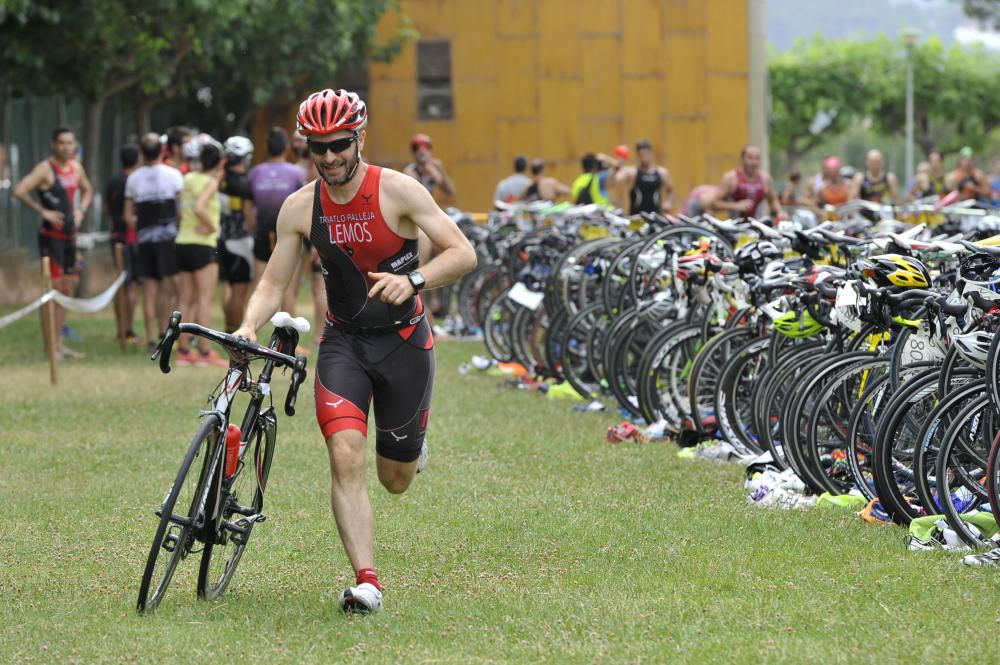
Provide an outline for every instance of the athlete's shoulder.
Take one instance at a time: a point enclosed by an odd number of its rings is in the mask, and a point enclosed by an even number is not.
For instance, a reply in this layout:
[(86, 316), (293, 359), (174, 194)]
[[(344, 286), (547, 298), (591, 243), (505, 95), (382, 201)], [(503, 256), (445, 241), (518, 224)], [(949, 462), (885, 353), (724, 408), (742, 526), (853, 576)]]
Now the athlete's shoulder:
[(287, 197), (286, 198), (283, 207), (288, 206), (288, 207), (311, 206), (315, 195), (317, 181), (314, 180), (304, 185)]
[(382, 193), (391, 195), (418, 191), (422, 191), (426, 192), (426, 188), (405, 171), (399, 171), (385, 167), (378, 167), (381, 169), (380, 178), (380, 189)]

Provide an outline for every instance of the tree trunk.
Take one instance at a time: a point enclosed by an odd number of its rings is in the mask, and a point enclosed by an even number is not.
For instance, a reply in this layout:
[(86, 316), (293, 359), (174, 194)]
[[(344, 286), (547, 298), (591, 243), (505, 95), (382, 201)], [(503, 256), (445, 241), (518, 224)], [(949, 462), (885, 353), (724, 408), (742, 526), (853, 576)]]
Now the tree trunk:
[(137, 132), (140, 137), (144, 134), (152, 131), (151, 118), (151, 114), (157, 100), (144, 94), (140, 91), (135, 95), (136, 113), (136, 122)]
[[(95, 100), (84, 100), (84, 126), (83, 131), (84, 167), (96, 193), (99, 184), (99, 165), (103, 112), (106, 102), (106, 96)], [(82, 228), (85, 232), (94, 229), (94, 220), (97, 214), (92, 208), (84, 220)]]
[[(84, 100), (84, 125), (83, 130), (84, 168), (95, 194), (95, 203), (88, 212), (82, 223), (81, 230), (85, 232), (92, 231), (95, 227), (95, 220), (100, 213), (96, 204), (96, 195), (99, 191), (99, 165), (103, 111), (106, 103), (106, 97), (101, 97), (95, 100)], [(90, 265), (88, 261), (84, 261), (80, 271), (75, 293), (76, 297), (84, 297), (88, 292)]]

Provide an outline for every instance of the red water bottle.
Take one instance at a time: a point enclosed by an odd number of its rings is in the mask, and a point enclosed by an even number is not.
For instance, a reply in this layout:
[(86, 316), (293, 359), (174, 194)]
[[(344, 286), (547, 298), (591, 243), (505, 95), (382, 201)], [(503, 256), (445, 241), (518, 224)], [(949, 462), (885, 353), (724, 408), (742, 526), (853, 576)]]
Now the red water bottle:
[(229, 424), (226, 433), (226, 457), (224, 473), (226, 478), (231, 477), (236, 470), (240, 449), (240, 443), (242, 435), (240, 428), (234, 424)]

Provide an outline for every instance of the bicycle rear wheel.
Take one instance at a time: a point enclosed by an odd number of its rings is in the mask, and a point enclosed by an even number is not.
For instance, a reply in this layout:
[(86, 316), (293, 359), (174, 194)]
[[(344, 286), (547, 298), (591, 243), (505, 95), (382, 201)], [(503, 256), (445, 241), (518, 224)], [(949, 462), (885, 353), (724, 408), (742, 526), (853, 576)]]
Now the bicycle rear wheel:
[(243, 554), (255, 523), (264, 519), (262, 512), (264, 491), (274, 452), (277, 422), (271, 407), (256, 417), (255, 425), (232, 476), (224, 479), (221, 494), (221, 515), (219, 521), (219, 530), (208, 538), (202, 555), (198, 581), (198, 594), (201, 599), (212, 600), (218, 598), (228, 586)]
[(191, 551), (197, 531), (203, 524), (202, 500), (212, 461), (211, 457), (221, 430), (221, 422), (216, 415), (206, 417), (194, 438), (183, 460), (177, 475), (157, 513), (160, 519), (146, 563), (140, 587), (137, 608), (141, 612), (151, 611), (157, 607), (166, 591), (178, 565)]

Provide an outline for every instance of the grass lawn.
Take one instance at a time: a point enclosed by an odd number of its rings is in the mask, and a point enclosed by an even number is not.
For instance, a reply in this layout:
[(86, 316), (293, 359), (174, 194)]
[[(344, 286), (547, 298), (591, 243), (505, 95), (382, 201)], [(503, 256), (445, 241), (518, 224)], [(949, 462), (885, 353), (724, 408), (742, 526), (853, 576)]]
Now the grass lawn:
[[(880, 662), (946, 662), (974, 651), (992, 662), (1000, 651), (1000, 627), (988, 600), (1000, 591), (1000, 571), (965, 569), (954, 554), (904, 552), (901, 529), (867, 526), (847, 511), (752, 512), (745, 507), (739, 468), (677, 459), (672, 444), (608, 445), (602, 440), (612, 415), (571, 413), (568, 403), (500, 387), (496, 378), (460, 375), (455, 368), (482, 346), (454, 341), (438, 344), (438, 374), (430, 428), (431, 464), (404, 496), (390, 496), (369, 476), (376, 517), (377, 561), (386, 589), (384, 613), (366, 618), (346, 618), (337, 610), (336, 593), (353, 578), (328, 511), (328, 468), (307, 385), (296, 418), (282, 418), (266, 504), (269, 521), (258, 525), (231, 587), (219, 603), (200, 602), (195, 595), (197, 556), (183, 562), (158, 612), (139, 617), (134, 609), (140, 576), (156, 522), (153, 511), (169, 486), (197, 424), (196, 413), (221, 371), (182, 367), (165, 376), (137, 349), (122, 355), (110, 339), (112, 324), (107, 313), (69, 320), (85, 337), (86, 360), (62, 363), (59, 387), (50, 388), (33, 316), (0, 331), (0, 364), (6, 397), (0, 416), (0, 662), (204, 662), (211, 657), (261, 662), (483, 663), (488, 662)], [(274, 393), (283, 401), (287, 378), (281, 378)]]

